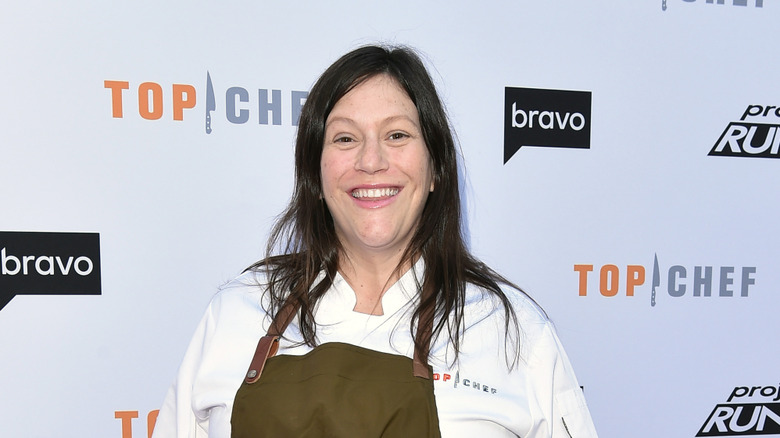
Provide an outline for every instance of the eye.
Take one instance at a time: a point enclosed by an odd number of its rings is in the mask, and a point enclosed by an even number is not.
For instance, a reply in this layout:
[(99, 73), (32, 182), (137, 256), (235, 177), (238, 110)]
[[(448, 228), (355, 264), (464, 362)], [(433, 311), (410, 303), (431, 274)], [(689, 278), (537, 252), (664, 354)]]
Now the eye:
[(402, 140), (410, 137), (410, 135), (404, 132), (393, 132), (387, 137), (391, 140)]
[(348, 132), (344, 132), (340, 133), (332, 134), (332, 143), (343, 147), (346, 146), (352, 146), (358, 141), (355, 135)]

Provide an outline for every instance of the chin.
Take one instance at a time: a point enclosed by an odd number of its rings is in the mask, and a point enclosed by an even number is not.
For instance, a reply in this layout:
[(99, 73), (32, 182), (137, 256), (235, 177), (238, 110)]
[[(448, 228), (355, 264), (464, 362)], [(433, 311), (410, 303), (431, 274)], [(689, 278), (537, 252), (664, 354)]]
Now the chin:
[(378, 233), (374, 234), (358, 236), (359, 242), (362, 247), (373, 250), (392, 249), (402, 244), (396, 235), (380, 234)]

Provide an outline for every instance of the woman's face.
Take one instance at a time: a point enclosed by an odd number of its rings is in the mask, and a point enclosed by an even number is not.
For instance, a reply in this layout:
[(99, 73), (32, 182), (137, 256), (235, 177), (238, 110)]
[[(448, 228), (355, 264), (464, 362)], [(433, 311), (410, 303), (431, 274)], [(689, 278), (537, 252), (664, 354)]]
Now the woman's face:
[(423, 139), (417, 110), (405, 91), (388, 75), (377, 75), (363, 82), (341, 98), (334, 106), (326, 121), (325, 136), (321, 161), (321, 174), (324, 199), (334, 220), (336, 232), (347, 254), (398, 256), (405, 249), (418, 225), (429, 192), (433, 190), (433, 180), (429, 155)]

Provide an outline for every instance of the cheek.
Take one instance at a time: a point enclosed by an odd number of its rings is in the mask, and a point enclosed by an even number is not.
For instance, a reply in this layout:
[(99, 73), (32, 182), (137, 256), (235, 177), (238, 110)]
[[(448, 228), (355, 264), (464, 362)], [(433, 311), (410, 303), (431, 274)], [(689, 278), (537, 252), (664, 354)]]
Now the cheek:
[(334, 182), (345, 176), (354, 169), (355, 158), (353, 154), (347, 153), (343, 151), (327, 151), (322, 154), (320, 162), (320, 174), (323, 181), (327, 180)]
[(323, 190), (331, 186), (332, 182), (334, 179), (334, 167), (332, 162), (328, 160), (326, 156), (323, 156), (321, 163), (320, 170), (320, 177)]
[(339, 191), (341, 188), (339, 184), (341, 180), (345, 175), (348, 170), (343, 160), (339, 160), (323, 155), (323, 157), (320, 168), (320, 178), (322, 190), (322, 196), (326, 198), (335, 196), (335, 192)]

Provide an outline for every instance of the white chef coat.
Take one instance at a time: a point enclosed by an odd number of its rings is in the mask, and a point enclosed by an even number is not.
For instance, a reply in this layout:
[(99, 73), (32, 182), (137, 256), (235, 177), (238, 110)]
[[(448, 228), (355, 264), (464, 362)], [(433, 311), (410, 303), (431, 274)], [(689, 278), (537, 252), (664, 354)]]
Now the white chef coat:
[[(534, 302), (513, 288), (504, 288), (520, 324), (520, 338), (505, 336), (503, 308), (495, 297), (474, 286), (467, 287), (464, 317), (466, 328), (456, 362), (446, 332), (432, 343), (429, 362), (434, 371), (434, 390), (442, 437), (597, 438), (596, 432), (582, 392), (552, 324)], [(156, 423), (153, 438), (230, 438), (233, 399), (247, 371), (258, 340), (268, 329), (270, 318), (265, 310), (262, 274), (249, 272), (244, 274), (220, 290), (211, 301), (193, 337), (174, 383), (167, 394)], [(356, 301), (355, 293), (341, 275), (337, 275), (331, 288), (320, 300), (315, 310), (318, 343), (341, 342), (393, 354), (413, 357), (413, 339), (410, 333), (410, 317), (417, 299), (417, 289), (413, 271), (424, 269), (419, 262), (386, 291), (382, 299), (383, 315), (369, 315), (353, 311)], [(306, 345), (293, 345), (302, 340), (296, 316), (285, 332), (278, 354), (301, 355), (312, 350)], [(521, 355), (515, 360), (514, 350), (518, 348)]]

